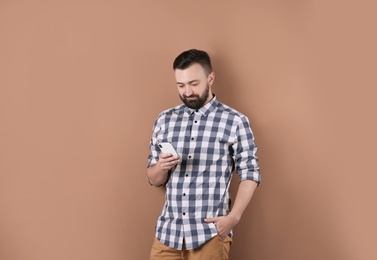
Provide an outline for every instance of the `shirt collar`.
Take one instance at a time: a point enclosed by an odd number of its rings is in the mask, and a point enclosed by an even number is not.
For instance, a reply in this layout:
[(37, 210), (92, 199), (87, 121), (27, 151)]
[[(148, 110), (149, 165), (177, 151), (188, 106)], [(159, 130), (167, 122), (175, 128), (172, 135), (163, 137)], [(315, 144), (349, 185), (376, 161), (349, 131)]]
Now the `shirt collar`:
[(192, 109), (185, 106), (185, 112), (186, 112), (191, 115), (191, 114), (195, 112), (199, 112), (204, 116), (206, 116), (216, 108), (219, 102), (217, 99), (216, 95), (213, 92), (213, 98), (207, 103), (202, 107), (199, 109)]

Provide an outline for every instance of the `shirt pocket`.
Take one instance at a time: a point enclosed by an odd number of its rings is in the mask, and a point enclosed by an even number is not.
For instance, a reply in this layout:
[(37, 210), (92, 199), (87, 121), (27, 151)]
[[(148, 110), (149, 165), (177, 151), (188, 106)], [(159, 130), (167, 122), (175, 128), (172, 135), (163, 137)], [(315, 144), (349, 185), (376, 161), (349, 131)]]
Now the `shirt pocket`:
[(233, 155), (233, 145), (235, 142), (235, 138), (229, 135), (222, 133), (222, 134), (217, 136), (216, 141), (214, 144), (214, 154), (218, 154), (220, 158), (224, 156), (225, 155)]

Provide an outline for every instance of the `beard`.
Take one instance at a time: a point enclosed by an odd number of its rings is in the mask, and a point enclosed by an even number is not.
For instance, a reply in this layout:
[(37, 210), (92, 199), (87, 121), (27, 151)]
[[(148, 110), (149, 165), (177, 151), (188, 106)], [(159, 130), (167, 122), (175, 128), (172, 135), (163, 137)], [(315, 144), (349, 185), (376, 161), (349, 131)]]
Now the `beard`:
[(188, 107), (192, 109), (199, 109), (205, 105), (208, 99), (209, 93), (209, 86), (207, 83), (207, 86), (202, 95), (201, 96), (197, 94), (193, 94), (189, 96), (181, 95), (183, 96), (179, 95), (179, 96), (183, 103)]

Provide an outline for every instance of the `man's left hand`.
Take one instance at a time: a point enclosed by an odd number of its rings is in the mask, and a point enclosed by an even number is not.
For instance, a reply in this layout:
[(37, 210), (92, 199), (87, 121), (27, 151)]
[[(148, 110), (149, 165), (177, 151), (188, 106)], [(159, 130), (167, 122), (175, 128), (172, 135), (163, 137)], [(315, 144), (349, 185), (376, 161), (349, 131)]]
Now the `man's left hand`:
[(203, 220), (207, 223), (213, 223), (216, 225), (218, 234), (219, 235), (221, 239), (225, 239), (233, 228), (238, 222), (238, 220), (234, 217), (231, 215), (226, 215), (228, 216), (224, 216), (212, 218), (207, 218)]

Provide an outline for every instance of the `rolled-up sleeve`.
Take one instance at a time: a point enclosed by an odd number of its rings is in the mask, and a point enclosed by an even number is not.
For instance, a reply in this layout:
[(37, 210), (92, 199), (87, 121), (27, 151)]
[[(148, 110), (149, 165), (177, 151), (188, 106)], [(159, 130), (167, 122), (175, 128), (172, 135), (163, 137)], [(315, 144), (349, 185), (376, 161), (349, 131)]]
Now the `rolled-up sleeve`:
[(259, 185), (261, 182), (261, 177), (260, 170), (258, 164), (258, 158), (256, 154), (258, 149), (254, 141), (254, 135), (251, 128), (249, 120), (246, 116), (242, 116), (238, 125), (236, 135), (237, 141), (235, 149), (235, 161), (236, 171), (239, 175), (240, 181), (249, 180), (255, 181)]
[(156, 147), (157, 141), (157, 134), (160, 128), (159, 123), (160, 114), (159, 117), (155, 120), (152, 131), (152, 137), (151, 137), (149, 145), (150, 149), (150, 153), (148, 157), (148, 161), (147, 168), (157, 163), (159, 155), (159, 152)]

